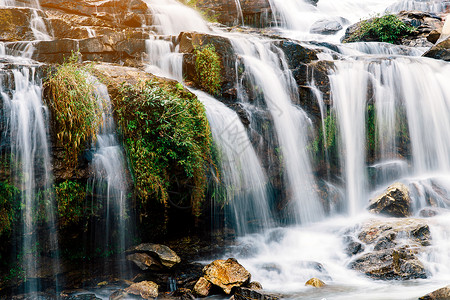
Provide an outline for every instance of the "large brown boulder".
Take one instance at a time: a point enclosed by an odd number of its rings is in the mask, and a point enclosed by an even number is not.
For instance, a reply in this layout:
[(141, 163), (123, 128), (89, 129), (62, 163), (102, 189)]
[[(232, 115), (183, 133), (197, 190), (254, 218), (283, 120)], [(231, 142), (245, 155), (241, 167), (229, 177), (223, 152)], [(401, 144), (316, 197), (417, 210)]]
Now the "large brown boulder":
[(136, 283), (125, 289), (125, 292), (142, 297), (144, 299), (150, 299), (157, 298), (158, 296), (158, 286), (156, 283), (149, 281), (141, 281), (143, 282)]
[(146, 253), (135, 253), (133, 254), (127, 255), (126, 259), (132, 262), (142, 270), (144, 271), (147, 270), (159, 270), (163, 269), (163, 267), (159, 260), (153, 257)]
[(405, 217), (410, 216), (412, 212), (411, 205), (411, 201), (409, 189), (408, 187), (401, 183), (394, 183), (385, 190), (381, 195), (370, 200), (369, 206), (369, 210), (371, 213), (380, 214), (396, 217)]
[(194, 287), (193, 292), (197, 295), (201, 297), (205, 297), (209, 295), (212, 287), (211, 281), (210, 283), (206, 278), (202, 277), (200, 277), (198, 281), (196, 283)]
[(442, 60), (446, 61), (450, 61), (450, 37), (445, 40), (435, 45), (424, 54), (423, 56)]
[(441, 288), (426, 295), (419, 298), (419, 300), (450, 300), (450, 285), (447, 286), (442, 288)]
[(181, 261), (180, 257), (172, 250), (168, 247), (164, 245), (147, 243), (143, 243), (126, 251), (128, 252), (147, 253), (154, 256), (158, 257), (162, 265), (168, 268), (172, 267), (176, 264), (180, 263)]
[(241, 265), (234, 258), (230, 258), (226, 260), (216, 260), (204, 267), (203, 271), (205, 279), (206, 279), (213, 284), (221, 288), (227, 294), (231, 293), (232, 288), (242, 286), (250, 282), (251, 274)]

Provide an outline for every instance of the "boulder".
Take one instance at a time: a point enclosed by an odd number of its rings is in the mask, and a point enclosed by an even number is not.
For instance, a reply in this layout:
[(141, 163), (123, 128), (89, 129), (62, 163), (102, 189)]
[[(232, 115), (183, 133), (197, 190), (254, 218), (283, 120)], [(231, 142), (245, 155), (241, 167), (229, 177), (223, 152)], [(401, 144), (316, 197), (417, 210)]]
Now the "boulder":
[(327, 35), (332, 35), (343, 29), (343, 24), (345, 23), (345, 19), (341, 18), (337, 19), (324, 19), (317, 21), (313, 23), (310, 29), (310, 33), (316, 34)]
[(124, 290), (127, 293), (135, 295), (140, 296), (144, 299), (150, 299), (157, 298), (158, 296), (158, 286), (156, 283), (149, 281), (144, 281), (137, 283), (133, 284), (129, 287)]
[(408, 187), (401, 183), (394, 183), (385, 190), (381, 195), (370, 200), (369, 207), (369, 212), (377, 214), (382, 214), (395, 217), (405, 217), (410, 216), (412, 212), (411, 205), (411, 201), (409, 189)]
[(271, 294), (267, 293), (261, 291), (243, 287), (240, 287), (235, 290), (234, 296), (234, 300), (276, 300), (280, 298), (278, 295)]
[(164, 245), (155, 244), (147, 243), (143, 243), (126, 251), (129, 253), (134, 252), (140, 252), (147, 253), (154, 256), (158, 257), (162, 265), (168, 268), (172, 267), (176, 264), (180, 263), (181, 261), (180, 257), (172, 250), (168, 247)]
[(163, 267), (159, 261), (146, 253), (136, 253), (128, 255), (127, 255), (126, 259), (136, 264), (140, 269), (144, 271), (147, 270), (159, 270), (163, 269)]
[(386, 249), (378, 251), (374, 251), (363, 255), (350, 264), (350, 268), (358, 271), (372, 278), (377, 279), (389, 280), (398, 279), (406, 280), (408, 279), (427, 278), (427, 273), (424, 266), (416, 257), (413, 249), (404, 248), (402, 249)]
[(427, 51), (423, 56), (431, 58), (438, 59), (446, 61), (450, 61), (450, 37), (445, 40), (437, 44)]
[(250, 289), (255, 290), (262, 290), (263, 288), (261, 284), (261, 283), (254, 281), (255, 282), (250, 282), (247, 287)]
[(423, 296), (418, 299), (420, 300), (449, 300), (450, 298), (450, 285), (447, 286), (442, 288), (441, 288)]
[(325, 283), (319, 279), (317, 278), (312, 278), (308, 280), (305, 284), (305, 286), (312, 286), (316, 288), (320, 288), (326, 285), (325, 284)]
[(226, 260), (216, 260), (204, 267), (203, 272), (205, 279), (206, 279), (213, 284), (221, 288), (227, 294), (231, 293), (232, 288), (236, 287), (240, 287), (249, 283), (250, 282), (251, 274), (241, 265), (234, 258), (230, 258)]
[(193, 290), (195, 294), (199, 295), (197, 296), (205, 297), (209, 295), (212, 285), (208, 280), (201, 276), (195, 285)]

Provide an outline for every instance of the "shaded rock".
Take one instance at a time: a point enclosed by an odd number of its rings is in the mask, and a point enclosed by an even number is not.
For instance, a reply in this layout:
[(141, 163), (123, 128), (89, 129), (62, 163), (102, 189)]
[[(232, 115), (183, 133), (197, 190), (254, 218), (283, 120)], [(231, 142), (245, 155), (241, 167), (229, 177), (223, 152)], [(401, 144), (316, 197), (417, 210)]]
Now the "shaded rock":
[(193, 290), (195, 294), (199, 295), (197, 296), (205, 297), (209, 295), (212, 285), (208, 280), (201, 276), (195, 285)]
[(394, 183), (386, 189), (383, 194), (375, 198), (371, 199), (368, 208), (371, 213), (382, 214), (395, 217), (405, 217), (410, 216), (412, 212), (411, 205), (411, 200), (409, 191), (408, 187), (401, 183)]
[(388, 280), (399, 279), (408, 280), (406, 279), (427, 278), (427, 273), (423, 264), (416, 258), (413, 250), (409, 249), (399, 249), (397, 250), (391, 249), (370, 252), (353, 261), (349, 267), (363, 273), (371, 278)]
[(250, 282), (247, 287), (250, 289), (255, 290), (262, 290), (263, 288), (261, 283), (254, 281), (255, 282)]
[(343, 24), (345, 23), (345, 19), (341, 18), (337, 19), (324, 19), (317, 21), (313, 23), (310, 29), (310, 33), (317, 34), (326, 35), (330, 35), (335, 34), (339, 31), (343, 29)]
[(436, 207), (428, 207), (421, 209), (418, 216), (427, 218), (432, 217), (448, 212), (448, 209)]
[(234, 297), (235, 300), (276, 300), (280, 298), (278, 295), (271, 294), (267, 293), (261, 291), (243, 287), (240, 287), (235, 290)]
[(363, 244), (357, 241), (352, 237), (346, 236), (348, 237), (344, 238), (344, 242), (346, 245), (345, 251), (349, 257), (360, 253), (364, 251), (365, 248)]
[(148, 243), (144, 243), (130, 249), (126, 252), (144, 252), (152, 254), (157, 256), (160, 260), (162, 265), (169, 268), (173, 267), (176, 264), (180, 263), (181, 261), (180, 257), (172, 250), (168, 247), (164, 245), (154, 244)]
[(442, 288), (441, 288), (430, 293), (426, 295), (419, 298), (419, 300), (449, 300), (450, 298), (450, 285), (447, 286)]
[(158, 286), (156, 283), (149, 281), (141, 281), (143, 282), (136, 283), (125, 289), (125, 292), (131, 294), (140, 296), (145, 299), (150, 299), (158, 297)]
[(438, 59), (446, 61), (450, 61), (450, 38), (447, 38), (447, 39), (441, 42), (434, 46), (423, 55), (423, 56), (431, 58)]
[(312, 286), (318, 288), (325, 286), (325, 283), (319, 279), (317, 278), (312, 278), (308, 280), (305, 284), (305, 286)]
[(146, 253), (135, 253), (133, 254), (127, 255), (126, 259), (133, 262), (134, 263), (142, 270), (159, 270), (163, 268), (163, 267), (159, 261)]
[(230, 258), (226, 260), (216, 260), (208, 265), (203, 269), (204, 277), (210, 282), (219, 287), (223, 289), (226, 294), (230, 294), (232, 288), (242, 286), (250, 282), (251, 275), (243, 266), (238, 263), (236, 259)]
[(173, 296), (178, 297), (182, 300), (193, 300), (197, 298), (193, 295), (191, 290), (190, 289), (182, 288), (178, 288), (173, 294)]

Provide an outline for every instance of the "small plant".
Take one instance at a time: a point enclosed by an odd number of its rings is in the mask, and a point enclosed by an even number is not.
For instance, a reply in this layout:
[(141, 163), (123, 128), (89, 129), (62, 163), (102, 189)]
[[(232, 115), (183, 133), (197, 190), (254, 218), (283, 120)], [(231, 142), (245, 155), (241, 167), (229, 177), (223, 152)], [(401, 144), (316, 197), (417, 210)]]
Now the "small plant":
[(102, 112), (98, 104), (93, 85), (89, 77), (88, 67), (77, 64), (78, 55), (73, 54), (68, 60), (57, 68), (57, 71), (51, 74), (46, 84), (47, 97), (46, 102), (51, 111), (54, 118), (54, 126), (57, 137), (65, 151), (65, 160), (69, 167), (75, 167), (79, 153), (87, 147), (89, 141), (96, 138), (97, 132), (102, 122)]
[(408, 34), (414, 31), (414, 27), (412, 27), (402, 22), (397, 16), (392, 14), (388, 14), (380, 17), (375, 17), (368, 20), (361, 21), (360, 25), (358, 30), (353, 33), (350, 37), (345, 40), (347, 42), (352, 42), (372, 40), (377, 40), (383, 42), (391, 43), (395, 43)]
[(59, 223), (60, 227), (64, 227), (71, 224), (77, 223), (84, 215), (84, 211), (83, 207), (86, 196), (86, 191), (84, 187), (79, 183), (74, 181), (69, 181), (67, 180), (56, 185), (55, 190), (57, 198), (58, 205), (58, 209)]
[(221, 64), (221, 60), (215, 49), (214, 45), (208, 43), (208, 45), (195, 49), (195, 68), (198, 82), (204, 90), (211, 94), (215, 95), (219, 94), (221, 87), (222, 83), (221, 72), (222, 69)]

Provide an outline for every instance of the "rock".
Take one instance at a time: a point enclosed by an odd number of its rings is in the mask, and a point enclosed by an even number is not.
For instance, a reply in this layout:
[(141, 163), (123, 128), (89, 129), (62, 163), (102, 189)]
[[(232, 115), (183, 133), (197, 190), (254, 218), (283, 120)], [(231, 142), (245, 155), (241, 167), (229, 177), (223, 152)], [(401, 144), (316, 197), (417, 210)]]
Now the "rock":
[(416, 258), (413, 250), (409, 249), (399, 249), (397, 250), (391, 249), (376, 251), (365, 254), (351, 263), (350, 268), (357, 270), (372, 278), (377, 279), (389, 280), (398, 279), (406, 280), (408, 279), (427, 278), (427, 273), (423, 264)]
[(210, 282), (219, 287), (223, 289), (226, 294), (230, 294), (232, 288), (242, 286), (250, 282), (251, 274), (241, 265), (234, 258), (230, 258), (226, 260), (216, 260), (208, 265), (203, 269), (204, 277)]
[[(25, 8), (8, 8), (2, 7), (0, 10), (0, 41), (27, 41), (36, 40), (30, 23), (33, 17), (34, 11), (33, 9)], [(46, 15), (40, 9), (35, 12), (46, 22)]]
[(234, 296), (234, 300), (276, 300), (280, 298), (278, 295), (271, 294), (262, 292), (262, 291), (252, 289), (243, 287), (240, 287), (235, 290)]
[(433, 217), (439, 215), (443, 213), (448, 213), (449, 211), (448, 209), (436, 207), (427, 207), (420, 210), (419, 215), (421, 217), (428, 218)]
[(141, 281), (143, 282), (136, 283), (125, 289), (125, 292), (131, 294), (140, 296), (145, 299), (150, 299), (159, 297), (158, 296), (158, 286), (156, 283), (149, 281)]
[(445, 40), (441, 42), (434, 46), (422, 56), (426, 57), (443, 60), (446, 61), (450, 61), (450, 37)]
[(401, 183), (394, 183), (386, 189), (386, 191), (381, 195), (375, 198), (371, 199), (369, 206), (369, 212), (377, 214), (382, 214), (395, 217), (406, 217), (411, 215), (411, 200), (409, 191), (408, 187)]
[(262, 290), (263, 288), (261, 284), (261, 283), (254, 281), (255, 282), (250, 282), (247, 287), (250, 289), (255, 290)]
[(316, 288), (319, 288), (325, 286), (325, 283), (319, 279), (317, 278), (312, 278), (308, 280), (305, 284), (305, 286), (312, 286)]
[(164, 245), (154, 244), (149, 243), (145, 243), (137, 246), (126, 251), (129, 252), (141, 252), (148, 253), (152, 254), (156, 256), (160, 259), (162, 265), (169, 268), (173, 267), (176, 264), (180, 263), (181, 261), (180, 257), (172, 250), (168, 247)]
[(441, 31), (439, 30), (432, 30), (427, 37), (427, 40), (432, 43), (435, 44), (439, 39), (441, 35)]
[(346, 246), (345, 251), (349, 257), (360, 253), (364, 251), (365, 248), (363, 244), (357, 241), (352, 237), (347, 237), (344, 240), (344, 244), (345, 242), (347, 246)]
[(193, 292), (189, 289), (183, 288), (178, 288), (173, 294), (173, 296), (178, 297), (182, 300), (194, 300), (197, 298), (191, 293)]
[(142, 270), (161, 270), (163, 267), (159, 261), (146, 253), (133, 253), (135, 254), (127, 255), (126, 259), (134, 263)]
[(208, 280), (201, 276), (195, 285), (193, 290), (195, 294), (199, 295), (197, 296), (205, 297), (209, 295), (212, 285)]
[(317, 21), (313, 23), (310, 29), (310, 33), (316, 34), (327, 35), (332, 35), (343, 29), (343, 24), (345, 23), (345, 19), (341, 18), (336, 18), (338, 19), (324, 19)]
[(450, 300), (450, 285), (447, 286), (442, 288), (441, 288), (428, 294), (424, 296), (419, 298), (419, 300)]

